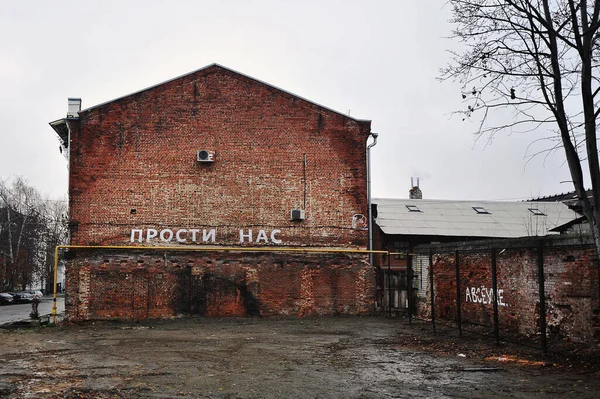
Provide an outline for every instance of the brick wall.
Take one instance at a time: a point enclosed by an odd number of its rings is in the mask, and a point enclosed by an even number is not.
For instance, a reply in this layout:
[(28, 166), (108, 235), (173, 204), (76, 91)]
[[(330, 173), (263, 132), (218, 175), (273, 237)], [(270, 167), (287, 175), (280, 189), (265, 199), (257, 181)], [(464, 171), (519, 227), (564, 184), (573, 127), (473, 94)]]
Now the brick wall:
[[(67, 120), (70, 131), (70, 219), (71, 245), (179, 246), (184, 245), (243, 246), (300, 246), (342, 248), (366, 248), (367, 232), (359, 222), (367, 214), (366, 141), (370, 133), (370, 122), (353, 119), (216, 64), (142, 91), (80, 112), (78, 120)], [(138, 257), (137, 252), (126, 249), (104, 257), (80, 251), (67, 265), (67, 313), (71, 320), (169, 317), (177, 314), (228, 315), (269, 315), (360, 314), (372, 311), (374, 290), (374, 274), (363, 258), (343, 255), (304, 256), (227, 254), (166, 256), (153, 251)], [(204, 149), (216, 152), (214, 163), (198, 163), (195, 152)], [(302, 221), (290, 221), (291, 209), (304, 209), (307, 217)], [(247, 238), (251, 228), (253, 240)]]
[[(80, 112), (80, 121), (71, 121), (70, 208), (73, 244), (129, 244), (132, 228), (172, 229), (217, 228), (217, 244), (238, 244), (240, 228), (270, 231), (278, 228), (283, 245), (366, 247), (366, 230), (352, 228), (353, 215), (367, 215), (366, 192), (366, 141), (370, 131), (370, 122), (355, 120), (219, 66), (212, 66), (144, 91)], [(196, 151), (200, 149), (215, 150), (215, 163), (197, 163)], [(290, 221), (290, 209), (306, 209), (306, 220), (299, 222)], [(160, 243), (158, 238), (150, 243)]]
[(301, 316), (351, 314), (358, 315), (369, 314), (373, 311), (375, 278), (373, 269), (367, 263), (364, 255), (298, 254), (214, 253), (159, 254), (153, 253), (124, 254), (113, 251), (102, 253), (88, 253), (79, 251), (71, 263), (67, 284), (69, 288), (67, 317), (71, 320), (115, 319), (130, 320), (173, 317), (182, 314), (213, 316)]
[[(497, 250), (497, 271), (499, 328), (503, 330), (534, 337), (540, 333), (540, 303), (538, 279), (538, 249), (534, 247), (518, 247), (527, 245), (527, 241), (500, 240), (480, 245), (476, 243), (455, 243), (454, 248), (459, 250), (460, 288), (462, 319), (464, 323), (493, 327), (493, 300), (491, 258), (490, 250), (480, 248), (494, 246)], [(584, 342), (599, 339), (600, 326), (595, 318), (599, 308), (597, 259), (593, 247), (578, 245), (563, 245), (567, 240), (559, 237), (555, 239), (548, 238), (543, 249), (547, 334), (552, 337), (567, 337), (576, 341)], [(447, 251), (448, 247), (433, 256), (436, 317), (451, 321), (457, 321), (456, 275), (455, 254)], [(429, 288), (427, 298), (419, 303), (418, 310), (423, 317), (430, 317)], [(430, 247), (424, 246), (417, 250), (424, 251)]]
[[(225, 246), (300, 246), (342, 248), (366, 248), (367, 230), (353, 222), (367, 214), (366, 141), (370, 132), (370, 122), (353, 119), (228, 69), (214, 65), (148, 89), (80, 112), (78, 120), (70, 120), (70, 219), (71, 245), (181, 246), (191, 244)], [(165, 317), (180, 313), (211, 315), (271, 315), (362, 314), (372, 307), (374, 276), (362, 258), (326, 255), (321, 258), (276, 255), (187, 255), (167, 260), (155, 252), (140, 257), (127, 249), (103, 259), (80, 254), (67, 265), (67, 311), (71, 319)], [(202, 149), (215, 151), (214, 163), (197, 163), (196, 152)], [(291, 209), (304, 209), (304, 221), (290, 221)], [(214, 229), (213, 238), (203, 242), (200, 237), (209, 237)]]

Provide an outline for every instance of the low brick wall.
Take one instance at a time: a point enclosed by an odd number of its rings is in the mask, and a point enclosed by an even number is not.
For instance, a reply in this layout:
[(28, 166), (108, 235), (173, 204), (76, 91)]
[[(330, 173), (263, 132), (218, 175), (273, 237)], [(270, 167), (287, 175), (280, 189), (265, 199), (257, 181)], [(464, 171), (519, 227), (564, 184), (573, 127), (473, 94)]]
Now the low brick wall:
[[(493, 327), (493, 300), (491, 256), (491, 248), (496, 248), (499, 329), (528, 336), (539, 336), (541, 329), (539, 283), (538, 278), (538, 260), (539, 242), (518, 240), (500, 240), (477, 243), (460, 243), (453, 246), (419, 247), (418, 251), (425, 252), (431, 248), (433, 252), (433, 262), (436, 318), (456, 321), (458, 316), (457, 305), (456, 255), (452, 250), (458, 250), (460, 285), (461, 316), (462, 322)], [(598, 320), (599, 299), (598, 294), (598, 269), (595, 251), (593, 247), (559, 237), (554, 239), (546, 239), (542, 250), (543, 256), (544, 284), (547, 333), (550, 337), (565, 337), (578, 342), (590, 342), (600, 338)], [(427, 299), (420, 302), (416, 308), (422, 317), (431, 317), (430, 288), (427, 289)]]
[(131, 320), (151, 318), (167, 318), (183, 314), (211, 316), (240, 316), (253, 315), (268, 316), (357, 315), (370, 314), (374, 311), (375, 274), (364, 255), (332, 254), (197, 253), (137, 253), (125, 255), (121, 253), (84, 253), (80, 251), (68, 262), (66, 311), (68, 320), (121, 319)]

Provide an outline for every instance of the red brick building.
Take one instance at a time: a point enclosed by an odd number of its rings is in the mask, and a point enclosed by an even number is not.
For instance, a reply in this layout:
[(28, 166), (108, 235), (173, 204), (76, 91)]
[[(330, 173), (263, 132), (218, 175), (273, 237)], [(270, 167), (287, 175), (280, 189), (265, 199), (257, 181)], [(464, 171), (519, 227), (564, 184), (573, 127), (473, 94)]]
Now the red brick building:
[[(364, 254), (277, 252), (281, 248), (365, 249), (367, 242), (366, 142), (370, 134), (370, 121), (354, 119), (232, 70), (214, 64), (191, 73), (91, 108), (80, 110), (80, 100), (70, 99), (69, 116), (51, 123), (69, 156), (71, 244), (87, 246), (128, 246), (134, 249), (71, 249), (67, 255), (67, 313), (71, 319), (168, 317), (179, 314), (232, 315), (260, 314), (266, 315), (359, 314), (373, 310), (374, 274)], [(272, 248), (275, 252), (187, 252), (140, 250), (139, 246), (182, 247), (186, 246)]]

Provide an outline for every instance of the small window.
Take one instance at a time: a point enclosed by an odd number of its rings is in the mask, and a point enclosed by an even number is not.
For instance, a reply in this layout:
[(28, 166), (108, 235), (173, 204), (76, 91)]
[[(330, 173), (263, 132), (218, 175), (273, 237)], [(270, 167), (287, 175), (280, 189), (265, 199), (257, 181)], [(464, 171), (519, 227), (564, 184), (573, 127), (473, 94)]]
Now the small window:
[(547, 215), (540, 210), (536, 208), (529, 208), (529, 211), (533, 213), (534, 215), (539, 216), (545, 216)]
[(472, 207), (478, 215), (479, 214), (490, 214), (490, 212), (485, 209), (486, 208), (480, 207)]
[(406, 205), (407, 209), (411, 212), (421, 212), (421, 210), (415, 205)]

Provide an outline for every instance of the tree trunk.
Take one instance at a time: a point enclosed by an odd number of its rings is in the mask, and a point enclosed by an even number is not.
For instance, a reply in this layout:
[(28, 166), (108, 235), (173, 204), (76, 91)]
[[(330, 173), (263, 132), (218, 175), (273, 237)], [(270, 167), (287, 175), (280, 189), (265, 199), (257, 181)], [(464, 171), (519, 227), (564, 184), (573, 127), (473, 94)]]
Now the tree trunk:
[(5, 202), (7, 206), (7, 212), (8, 232), (8, 237), (9, 255), (11, 263), (12, 264), (14, 264), (13, 246), (12, 243), (12, 234), (11, 221), (10, 214), (11, 210), (8, 204), (5, 199)]

